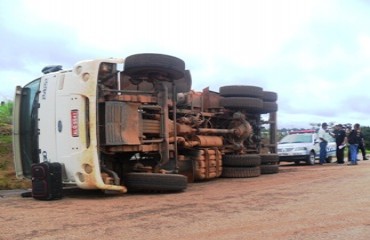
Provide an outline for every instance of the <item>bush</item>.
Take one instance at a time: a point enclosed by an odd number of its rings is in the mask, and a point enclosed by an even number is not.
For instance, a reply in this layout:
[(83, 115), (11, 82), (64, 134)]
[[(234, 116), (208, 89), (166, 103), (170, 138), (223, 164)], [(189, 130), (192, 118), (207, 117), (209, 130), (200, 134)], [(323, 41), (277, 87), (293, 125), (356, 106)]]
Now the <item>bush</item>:
[(0, 124), (11, 124), (12, 122), (12, 116), (13, 106), (13, 102), (9, 101), (7, 103), (3, 102), (1, 102), (0, 109)]
[(16, 179), (15, 174), (13, 162), (12, 143), (12, 136), (11, 138), (12, 130), (12, 117), (13, 103), (9, 101), (10, 102), (4, 103), (6, 102), (1, 102), (0, 109), (0, 190), (7, 189), (14, 189), (21, 188), (23, 189), (30, 188), (31, 184), (30, 180), (24, 180)]

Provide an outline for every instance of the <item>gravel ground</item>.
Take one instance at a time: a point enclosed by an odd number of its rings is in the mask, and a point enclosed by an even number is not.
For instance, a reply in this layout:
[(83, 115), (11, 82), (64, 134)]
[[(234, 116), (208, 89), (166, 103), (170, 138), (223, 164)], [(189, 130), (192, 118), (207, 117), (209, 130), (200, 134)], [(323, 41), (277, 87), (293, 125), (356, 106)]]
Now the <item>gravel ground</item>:
[(142, 194), (104, 195), (95, 191), (68, 191), (62, 200), (52, 201), (38, 201), (31, 198), (21, 198), (18, 191), (0, 191), (0, 239), (66, 239), (70, 240), (77, 239), (178, 239), (182, 240), (205, 239), (326, 239), (369, 239), (370, 233), (370, 161), (360, 161), (358, 166), (339, 165), (335, 163), (312, 166), (285, 164), (280, 167), (280, 173), (245, 179), (216, 179), (212, 181), (190, 184), (186, 192), (169, 194)]

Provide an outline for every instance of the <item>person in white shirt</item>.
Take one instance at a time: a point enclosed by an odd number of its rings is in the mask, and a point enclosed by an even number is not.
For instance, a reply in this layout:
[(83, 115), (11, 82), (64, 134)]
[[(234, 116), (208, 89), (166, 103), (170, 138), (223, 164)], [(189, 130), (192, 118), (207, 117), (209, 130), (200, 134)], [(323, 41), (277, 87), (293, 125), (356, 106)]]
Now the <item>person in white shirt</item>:
[(327, 146), (331, 136), (327, 128), (328, 128), (328, 125), (325, 121), (323, 124), (322, 122), (321, 128), (318, 133), (318, 135), (320, 142), (320, 163), (321, 165), (325, 163), (326, 163), (327, 150)]

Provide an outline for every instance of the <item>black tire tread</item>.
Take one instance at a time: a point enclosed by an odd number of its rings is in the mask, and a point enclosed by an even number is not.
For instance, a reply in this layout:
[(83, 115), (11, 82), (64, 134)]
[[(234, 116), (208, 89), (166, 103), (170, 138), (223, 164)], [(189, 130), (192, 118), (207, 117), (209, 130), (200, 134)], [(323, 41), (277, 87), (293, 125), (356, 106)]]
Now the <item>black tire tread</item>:
[(224, 98), (220, 99), (220, 105), (226, 108), (239, 109), (241, 109), (252, 112), (252, 113), (261, 111), (263, 106), (263, 102), (262, 100), (258, 98), (242, 97), (227, 97), (229, 98)]
[(219, 91), (221, 96), (228, 97), (249, 97), (262, 98), (263, 94), (263, 89), (260, 87), (255, 86), (239, 85), (230, 85), (228, 86), (224, 86), (220, 87)]
[(279, 155), (277, 154), (260, 154), (261, 161), (261, 165), (272, 164), (277, 164), (279, 161)]
[(228, 178), (246, 178), (257, 177), (261, 175), (260, 165), (256, 167), (223, 167), (223, 171), (221, 177)]
[(263, 102), (263, 106), (261, 112), (263, 114), (275, 112), (279, 111), (278, 110), (278, 106), (276, 102)]
[(185, 176), (178, 174), (170, 174), (148, 173), (129, 173), (125, 175), (125, 184), (129, 192), (130, 191), (172, 191), (176, 192), (185, 190), (187, 186), (187, 179)]
[(172, 56), (160, 54), (150, 53), (144, 53), (140, 54), (137, 54), (126, 57), (125, 63), (124, 70), (127, 75), (131, 76), (135, 76), (141, 74), (146, 74), (149, 72), (164, 72), (168, 73), (169, 77), (174, 80), (184, 77), (185, 67), (185, 62), (178, 58)]
[(275, 174), (279, 172), (279, 165), (262, 165), (260, 166), (261, 170), (261, 174)]
[(263, 101), (268, 102), (276, 102), (278, 98), (278, 94), (275, 92), (267, 91), (263, 91), (262, 96)]
[(223, 162), (223, 166), (238, 167), (253, 167), (261, 165), (261, 159), (259, 155), (257, 154), (245, 154), (243, 155), (224, 155), (222, 160)]

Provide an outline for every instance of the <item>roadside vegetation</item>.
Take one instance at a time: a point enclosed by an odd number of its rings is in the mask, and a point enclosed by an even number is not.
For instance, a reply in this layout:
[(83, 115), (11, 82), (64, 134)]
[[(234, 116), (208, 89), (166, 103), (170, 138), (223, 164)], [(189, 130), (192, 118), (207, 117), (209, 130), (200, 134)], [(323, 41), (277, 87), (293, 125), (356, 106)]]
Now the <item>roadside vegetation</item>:
[(13, 105), (12, 101), (6, 103), (2, 102), (0, 108), (0, 190), (9, 189), (26, 189), (30, 187), (30, 180), (22, 180), (16, 179), (15, 174), (13, 162), (12, 141), (11, 132), (12, 134), (12, 124), (11, 126), (12, 118), (11, 120)]

